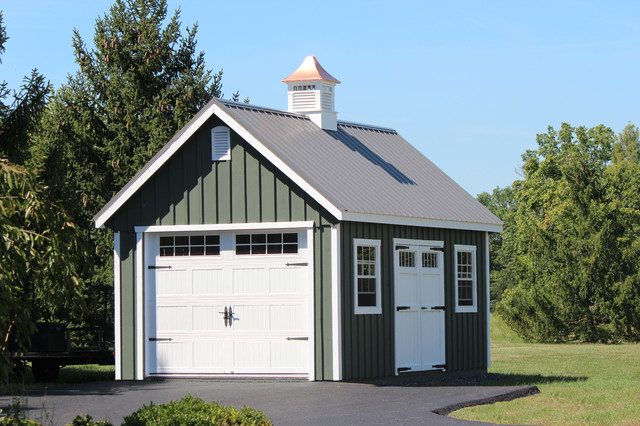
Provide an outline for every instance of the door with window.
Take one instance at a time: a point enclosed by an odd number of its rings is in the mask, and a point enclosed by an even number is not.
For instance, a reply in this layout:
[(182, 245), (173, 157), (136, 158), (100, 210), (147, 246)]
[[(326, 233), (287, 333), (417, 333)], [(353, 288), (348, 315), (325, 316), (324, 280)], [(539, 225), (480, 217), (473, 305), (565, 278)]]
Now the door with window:
[(445, 320), (443, 250), (442, 242), (420, 241), (396, 241), (394, 253), (395, 273), (395, 342), (396, 374), (404, 372), (429, 370), (445, 368)]
[(147, 362), (149, 374), (207, 375), (212, 374), (305, 376), (309, 370), (309, 273), (305, 232), (232, 232), (204, 235), (200, 234), (162, 235), (157, 237), (157, 254), (149, 266), (147, 294), (148, 326)]

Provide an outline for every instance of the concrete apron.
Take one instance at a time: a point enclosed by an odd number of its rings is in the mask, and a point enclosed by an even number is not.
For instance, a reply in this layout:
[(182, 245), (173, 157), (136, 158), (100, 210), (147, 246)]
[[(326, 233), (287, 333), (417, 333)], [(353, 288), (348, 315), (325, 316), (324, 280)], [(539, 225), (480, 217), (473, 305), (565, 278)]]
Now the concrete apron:
[[(114, 424), (121, 424), (123, 418), (151, 402), (159, 404), (182, 398), (189, 393), (206, 401), (216, 401), (223, 405), (230, 405), (240, 409), (244, 405), (265, 412), (275, 425), (334, 425), (439, 424), (448, 425), (473, 423), (445, 417), (448, 413), (464, 407), (508, 400), (534, 394), (539, 392), (535, 386), (499, 387), (493, 386), (464, 386), (420, 387), (337, 382), (213, 380), (172, 379), (168, 380), (136, 382), (98, 382), (72, 385), (28, 393), (28, 417), (49, 424), (62, 425), (71, 422), (76, 415), (89, 414), (96, 420), (108, 420)], [(5, 414), (12, 401), (12, 395), (0, 396), (0, 406)]]

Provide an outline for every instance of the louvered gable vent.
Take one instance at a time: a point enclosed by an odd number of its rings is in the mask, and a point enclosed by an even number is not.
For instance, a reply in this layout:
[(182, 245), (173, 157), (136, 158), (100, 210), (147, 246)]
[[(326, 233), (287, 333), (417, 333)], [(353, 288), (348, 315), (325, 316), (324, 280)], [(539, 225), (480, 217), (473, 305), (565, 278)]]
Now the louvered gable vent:
[(230, 140), (230, 128), (223, 126), (218, 126), (211, 129), (212, 152), (212, 161), (225, 161), (231, 159)]

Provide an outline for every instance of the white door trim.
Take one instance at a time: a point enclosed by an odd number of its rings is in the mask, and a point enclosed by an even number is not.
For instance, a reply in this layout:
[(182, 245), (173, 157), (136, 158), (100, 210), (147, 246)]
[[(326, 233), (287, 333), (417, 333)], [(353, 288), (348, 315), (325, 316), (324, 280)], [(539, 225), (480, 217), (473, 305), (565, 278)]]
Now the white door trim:
[[(399, 250), (395, 249), (398, 246), (420, 247), (426, 249), (436, 249), (439, 254), (439, 259), (441, 259), (441, 266), (440, 279), (442, 287), (444, 303), (446, 306), (446, 297), (444, 297), (445, 287), (444, 274), (445, 270), (444, 266), (445, 262), (444, 255), (444, 241), (432, 240), (422, 240), (398, 238), (394, 238), (392, 247), (393, 253), (394, 287), (394, 328), (395, 332), (394, 347), (395, 352), (398, 347), (398, 324), (397, 320), (398, 310), (398, 287), (400, 270), (399, 269)], [(443, 338), (441, 350), (443, 358), (443, 362), (447, 362), (445, 358), (446, 354), (445, 347), (447, 338)], [(394, 369), (394, 374), (399, 375), (398, 357), (396, 352)], [(415, 262), (422, 262), (421, 258), (417, 257)], [(419, 366), (423, 365), (422, 356), (421, 358)], [(422, 273), (417, 273), (420, 280)], [(410, 371), (425, 371), (423, 369)], [(422, 345), (421, 339), (419, 344)], [(420, 266), (418, 269), (422, 269)]]
[[(155, 285), (155, 270), (149, 270), (147, 266), (155, 263), (156, 255), (158, 248), (158, 240), (155, 236), (165, 233), (190, 232), (209, 232), (214, 231), (221, 232), (275, 230), (293, 230), (306, 231), (308, 272), (307, 301), (309, 343), (308, 348), (308, 381), (315, 381), (315, 288), (314, 257), (315, 253), (314, 242), (314, 221), (298, 221), (296, 222), (234, 224), (212, 225), (189, 225), (136, 227), (137, 235), (145, 237), (138, 240), (137, 251), (136, 298), (144, 306), (136, 307), (138, 311), (136, 317), (137, 324), (136, 333), (141, 339), (136, 338), (136, 361), (136, 379), (143, 379), (151, 374), (151, 367), (156, 362), (154, 353), (146, 350), (148, 339), (152, 334), (152, 325), (155, 321), (155, 315), (152, 309), (144, 309), (156, 302), (152, 299), (152, 291), (143, 291), (151, 285)], [(138, 366), (141, 367), (140, 378), (138, 378)]]
[(135, 358), (135, 380), (143, 380), (145, 371), (144, 360), (145, 344), (144, 321), (144, 258), (144, 234), (138, 232), (136, 235), (136, 283), (135, 287), (136, 333), (135, 339), (136, 343)]

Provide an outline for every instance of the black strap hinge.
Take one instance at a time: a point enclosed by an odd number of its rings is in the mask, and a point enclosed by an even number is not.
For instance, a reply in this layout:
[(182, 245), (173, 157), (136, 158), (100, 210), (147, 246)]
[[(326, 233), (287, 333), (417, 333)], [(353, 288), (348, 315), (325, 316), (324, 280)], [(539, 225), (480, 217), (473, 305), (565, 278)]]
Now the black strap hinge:
[(429, 247), (429, 250), (432, 251), (437, 251), (444, 252), (444, 247)]
[(409, 310), (410, 308), (410, 306), (397, 306), (396, 309), (398, 311)]
[(411, 370), (411, 367), (399, 367), (401, 368), (397, 368), (397, 372), (399, 373), (409, 371)]
[(431, 366), (434, 368), (441, 369), (446, 369), (446, 364), (437, 364), (439, 365), (435, 365)]
[(396, 250), (406, 250), (410, 249), (410, 246), (400, 245), (395, 246)]

